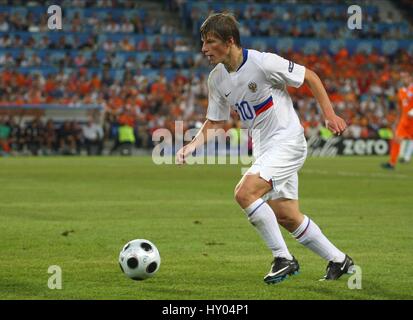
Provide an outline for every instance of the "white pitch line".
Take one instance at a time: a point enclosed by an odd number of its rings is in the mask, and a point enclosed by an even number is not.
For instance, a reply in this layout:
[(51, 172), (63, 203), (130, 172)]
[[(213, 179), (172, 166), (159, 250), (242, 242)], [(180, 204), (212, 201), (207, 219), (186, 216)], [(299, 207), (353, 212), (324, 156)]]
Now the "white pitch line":
[(409, 176), (404, 174), (395, 174), (391, 173), (387, 174), (383, 173), (372, 173), (368, 174), (364, 173), (354, 172), (345, 171), (331, 172), (324, 170), (303, 169), (301, 172), (306, 173), (312, 174), (329, 175), (335, 175), (351, 177), (359, 177), (376, 178), (405, 179), (409, 178)]

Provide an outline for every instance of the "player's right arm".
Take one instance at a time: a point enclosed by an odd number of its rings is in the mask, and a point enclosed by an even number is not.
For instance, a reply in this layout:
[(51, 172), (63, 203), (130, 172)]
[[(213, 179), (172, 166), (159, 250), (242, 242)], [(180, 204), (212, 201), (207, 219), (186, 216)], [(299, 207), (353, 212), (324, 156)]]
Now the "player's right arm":
[(208, 130), (212, 130), (223, 129), (225, 121), (215, 121), (207, 119), (191, 142), (186, 145), (177, 152), (176, 157), (176, 164), (184, 164), (186, 158), (190, 155), (199, 147), (205, 144), (208, 140), (208, 138), (215, 135), (208, 134)]
[(181, 164), (185, 163), (185, 158), (192, 154), (197, 148), (205, 144), (210, 138), (215, 136), (212, 134), (208, 134), (208, 130), (212, 130), (223, 129), (225, 122), (229, 119), (230, 111), (230, 107), (219, 91), (214, 78), (216, 75), (217, 70), (215, 68), (211, 73), (208, 79), (208, 104), (207, 119), (194, 138), (191, 142), (179, 150), (176, 155), (176, 163)]
[(264, 71), (271, 82), (278, 83), (299, 88), (304, 82), (308, 85), (321, 108), (326, 123), (326, 127), (334, 133), (339, 135), (346, 129), (347, 125), (343, 119), (336, 115), (324, 86), (317, 74), (313, 71), (303, 66), (287, 60), (273, 53), (264, 53), (262, 62)]
[(330, 130), (335, 134), (339, 135), (344, 132), (347, 127), (345, 120), (338, 116), (333, 109), (332, 104), (329, 98), (325, 88), (322, 82), (317, 74), (313, 71), (307, 68), (306, 68), (305, 72), (305, 76), (304, 80), (310, 88), (322, 111), (325, 121), (326, 128)]

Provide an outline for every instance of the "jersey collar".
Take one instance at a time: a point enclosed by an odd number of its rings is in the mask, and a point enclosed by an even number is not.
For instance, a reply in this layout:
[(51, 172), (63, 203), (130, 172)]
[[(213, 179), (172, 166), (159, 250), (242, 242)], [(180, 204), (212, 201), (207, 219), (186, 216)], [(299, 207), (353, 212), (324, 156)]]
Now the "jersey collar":
[(241, 68), (246, 62), (248, 58), (248, 50), (244, 48), (242, 48), (243, 60), (242, 64), (240, 65), (236, 71), (237, 73)]

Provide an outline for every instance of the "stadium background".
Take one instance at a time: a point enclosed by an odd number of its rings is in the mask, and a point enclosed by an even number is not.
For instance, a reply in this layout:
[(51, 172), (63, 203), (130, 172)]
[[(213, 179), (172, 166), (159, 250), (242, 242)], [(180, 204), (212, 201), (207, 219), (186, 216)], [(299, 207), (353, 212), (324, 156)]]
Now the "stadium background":
[[(396, 97), (400, 70), (412, 70), (412, 1), (280, 1), (276, 2), (168, 1), (22, 1), (0, 0), (0, 143), (0, 243), (0, 299), (361, 299), (413, 299), (411, 242), (413, 221), (411, 198), (413, 167), (409, 164), (401, 165), (394, 171), (383, 171), (379, 164), (388, 157), (309, 157), (300, 173), (300, 202), (302, 211), (315, 220), (340, 249), (350, 254), (363, 271), (362, 290), (350, 290), (346, 276), (336, 282), (320, 282), (327, 264), (282, 231), (288, 245), (303, 267), (300, 275), (277, 286), (264, 286), (261, 279), (270, 266), (269, 252), (234, 201), (233, 190), (241, 175), (241, 165), (156, 166), (150, 156), (128, 157), (113, 156), (87, 157), (85, 134), (104, 133), (103, 140), (90, 144), (90, 153), (110, 154), (120, 134), (133, 148), (118, 148), (113, 154), (131, 150), (133, 154), (150, 154), (152, 149), (151, 132), (162, 127), (174, 129), (174, 120), (183, 120), (187, 128), (197, 127), (204, 120), (207, 104), (206, 78), (210, 68), (200, 53), (199, 24), (212, 9), (233, 11), (240, 21), (244, 46), (274, 52), (312, 68), (321, 76), (337, 111), (351, 124), (344, 139), (359, 142), (356, 154), (366, 154), (367, 147), (359, 144), (366, 140), (388, 142), (396, 115)], [(134, 238), (147, 238), (159, 247), (162, 259), (160, 271), (153, 279), (135, 282), (125, 277), (118, 267), (118, 253), (125, 243)], [(322, 127), (320, 114), (307, 87), (291, 91), (314, 155), (333, 155), (336, 151), (323, 148), (335, 140)], [(58, 3), (63, 9), (63, 30), (49, 31), (47, 6)], [(363, 10), (362, 30), (347, 29), (348, 5), (359, 4)], [(61, 266), (63, 278), (63, 290), (50, 290), (48, 267)], [(228, 128), (239, 126), (235, 115)], [(83, 128), (90, 118), (98, 125)], [(370, 148), (386, 153), (388, 148)], [(83, 156), (62, 157), (78, 153)]]
[[(336, 110), (350, 123), (344, 137), (359, 139), (390, 139), (396, 118), (396, 97), (400, 70), (412, 71), (413, 29), (411, 22), (411, 11), (403, 9), (412, 5), (410, 1), (356, 1), (362, 8), (362, 30), (350, 30), (347, 25), (349, 15), (347, 9), (352, 2), (321, 1), (223, 2), (177, 1), (26, 1), (4, 0), (0, 2), (0, 101), (1, 151), (3, 155), (54, 154), (106, 154), (119, 152), (119, 142), (134, 145), (124, 151), (150, 151), (153, 146), (152, 133), (158, 128), (167, 128), (174, 132), (174, 120), (185, 120), (185, 129), (197, 127), (203, 122), (207, 106), (207, 92), (206, 79), (210, 68), (200, 52), (199, 26), (209, 12), (226, 10), (234, 13), (239, 20), (243, 46), (265, 51), (275, 52), (297, 63), (309, 66), (321, 76)], [(331, 134), (324, 129), (319, 111), (308, 87), (304, 85), (299, 90), (291, 89), (292, 97), (308, 138), (322, 137), (312, 141), (312, 147), (319, 147)], [(50, 31), (47, 24), (48, 19), (47, 8), (53, 4), (61, 5), (63, 13), (63, 29)], [(239, 128), (237, 116), (234, 112), (227, 128)], [(379, 154), (385, 154), (389, 149), (378, 146)], [(84, 129), (89, 118), (95, 123)]]

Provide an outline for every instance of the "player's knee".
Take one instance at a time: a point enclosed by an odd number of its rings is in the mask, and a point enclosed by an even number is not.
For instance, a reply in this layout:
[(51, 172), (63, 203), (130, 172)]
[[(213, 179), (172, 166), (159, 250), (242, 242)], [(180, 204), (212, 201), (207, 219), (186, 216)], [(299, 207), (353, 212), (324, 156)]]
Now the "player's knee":
[(234, 199), (239, 203), (244, 201), (245, 195), (245, 194), (242, 189), (238, 186), (237, 186), (234, 191)]
[(236, 188), (234, 193), (234, 197), (236, 201), (241, 207), (245, 208), (249, 203), (253, 201), (251, 192), (250, 192), (245, 188), (241, 187), (237, 187), (239, 188)]
[(234, 197), (236, 197), (237, 193), (241, 187), (241, 183), (238, 183), (235, 188), (234, 191)]

